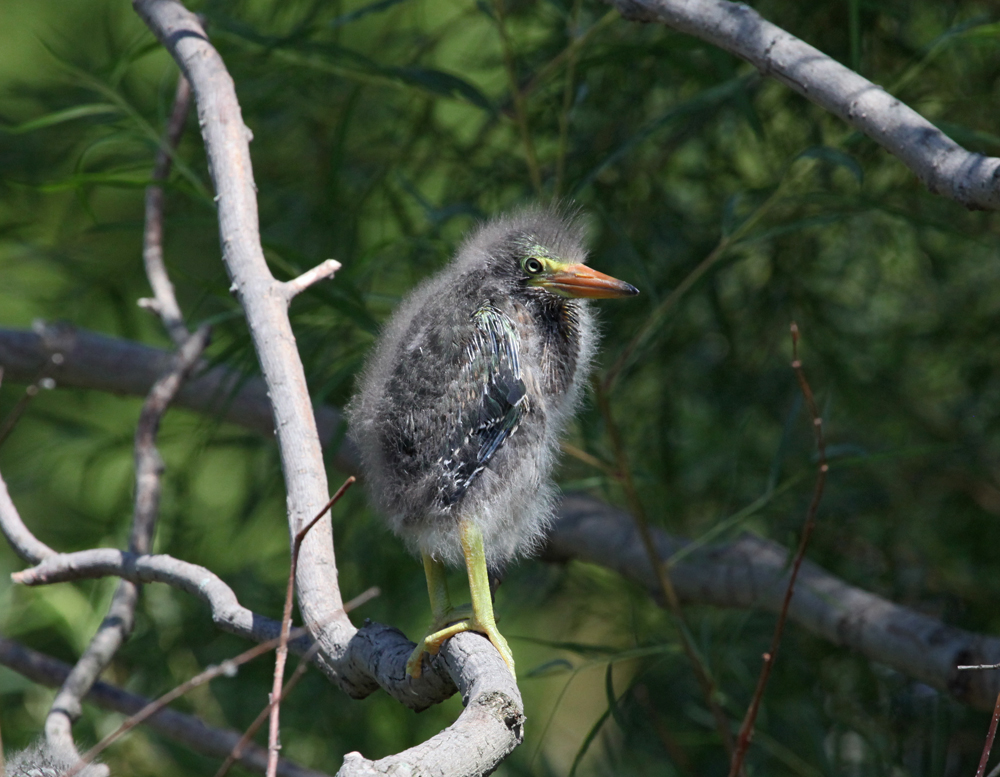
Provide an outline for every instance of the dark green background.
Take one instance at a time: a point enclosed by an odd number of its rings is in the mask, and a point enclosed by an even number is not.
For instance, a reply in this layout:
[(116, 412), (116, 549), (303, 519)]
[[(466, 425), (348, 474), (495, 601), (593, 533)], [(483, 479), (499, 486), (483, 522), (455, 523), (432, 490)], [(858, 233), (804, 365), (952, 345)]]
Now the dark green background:
[[(371, 4), (261, 0), (197, 4), (236, 83), (252, 145), (265, 250), (274, 273), (287, 278), (331, 256), (344, 263), (335, 281), (312, 288), (291, 309), (314, 398), (341, 406), (378, 328), (406, 290), (443, 263), (475, 220), (519, 204), (566, 196), (581, 205), (591, 226), (592, 264), (641, 288), (637, 300), (600, 304), (605, 344), (599, 375), (639, 332), (649, 335), (608, 396), (643, 504), (655, 526), (697, 538), (772, 488), (800, 479), (723, 536), (746, 530), (794, 544), (811, 492), (815, 447), (789, 363), (791, 320), (802, 327), (804, 363), (825, 417), (832, 468), (809, 557), (853, 583), (967, 629), (996, 633), (1000, 497), (997, 219), (930, 194), (902, 164), (833, 117), (714, 47), (659, 26), (626, 23), (597, 2), (512, 2), (504, 15), (543, 191), (532, 188), (492, 3), (392, 0)], [(0, 14), (0, 326), (27, 327), (37, 317), (166, 346), (158, 321), (134, 303), (149, 293), (140, 262), (143, 191), (175, 85), (176, 67), (122, 0), (5, 2)], [(514, 568), (498, 597), (503, 629), (516, 654), (528, 718), (526, 741), (500, 770), (504, 774), (565, 775), (612, 693), (617, 701), (578, 769), (591, 775), (725, 775), (726, 759), (670, 620), (638, 589), (595, 566), (528, 561)], [(752, 775), (971, 775), (988, 725), (986, 716), (791, 626), (765, 700), (749, 761)], [(882, 85), (971, 149), (995, 155), (1000, 25), (990, 2), (767, 0), (753, 5), (769, 19)], [(242, 604), (274, 617), (280, 612), (288, 559), (282, 484), (274, 444), (222, 423), (177, 411), (165, 422), (160, 441), (168, 467), (156, 550), (210, 567), (236, 589)], [(59, 551), (125, 544), (132, 491), (131, 439), (140, 402), (86, 391), (58, 390), (40, 396), (0, 450), (0, 467), (27, 524)], [(257, 366), (219, 259), (215, 212), (196, 120), (190, 119), (168, 193), (166, 257), (189, 323), (214, 322), (213, 358), (252, 374)], [(459, 699), (417, 716), (380, 694), (352, 702), (313, 672), (282, 709), (284, 754), (332, 773), (351, 749), (377, 758), (422, 741), (456, 717)], [(106, 675), (135, 692), (155, 696), (247, 645), (214, 629), (202, 604), (155, 584), (145, 587), (136, 632)], [(358, 488), (335, 510), (334, 525), (344, 595), (379, 584), (385, 593), (358, 613), (419, 634), (428, 615), (421, 569), (370, 513)], [(0, 581), (0, 631), (66, 661), (75, 660), (103, 616), (114, 581), (22, 590)], [(686, 616), (734, 721), (742, 717), (773, 627), (772, 615), (691, 607)], [(177, 704), (216, 725), (244, 728), (264, 704), (272, 670), (262, 659)], [(117, 774), (211, 775), (218, 765), (142, 729), (106, 754)], [(53, 693), (0, 668), (0, 727), (7, 747), (23, 746), (39, 731)], [(574, 445), (614, 466), (608, 426), (591, 394), (569, 435)], [(624, 505), (623, 489), (601, 469), (567, 457), (558, 473), (561, 484)], [(86, 745), (116, 726), (119, 718), (88, 707), (75, 732)], [(675, 305), (661, 303), (722, 240), (720, 259)], [(3, 385), (0, 413), (10, 412), (24, 387)], [(0, 580), (23, 564), (3, 546)], [(599, 645), (597, 652), (562, 649), (548, 640)]]

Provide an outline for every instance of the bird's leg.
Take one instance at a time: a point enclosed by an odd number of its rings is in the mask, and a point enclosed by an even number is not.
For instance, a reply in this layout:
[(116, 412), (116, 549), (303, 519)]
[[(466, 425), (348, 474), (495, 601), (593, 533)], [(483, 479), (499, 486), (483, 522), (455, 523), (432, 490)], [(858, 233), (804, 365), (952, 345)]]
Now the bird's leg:
[(424, 554), (424, 561), (434, 621), (431, 631), (417, 646), (407, 662), (407, 674), (415, 678), (420, 676), (422, 669), (422, 657), (425, 652), (436, 655), (445, 641), (456, 634), (465, 631), (475, 631), (485, 634), (497, 649), (514, 675), (514, 660), (506, 641), (497, 628), (493, 608), (490, 581), (486, 564), (482, 534), (474, 522), (466, 520), (460, 522), (461, 541), (466, 562), (471, 596), (471, 617), (449, 623), (457, 613), (451, 606), (443, 566)]
[(453, 607), (450, 599), (445, 566), (425, 552), (421, 552), (432, 613), (432, 622), (427, 634), (416, 647), (407, 662), (407, 674), (413, 677), (420, 677), (422, 668), (422, 656), (425, 652), (436, 654), (444, 640), (452, 634), (441, 636), (449, 625), (468, 617), (468, 607), (464, 605), (458, 608)]
[(493, 601), (491, 583), (485, 558), (485, 550), (482, 534), (478, 526), (471, 519), (460, 522), (461, 540), (468, 573), (472, 608), (472, 617), (467, 621), (468, 629), (485, 634), (497, 649), (512, 673), (516, 678), (513, 656), (506, 641), (497, 628), (493, 608)]

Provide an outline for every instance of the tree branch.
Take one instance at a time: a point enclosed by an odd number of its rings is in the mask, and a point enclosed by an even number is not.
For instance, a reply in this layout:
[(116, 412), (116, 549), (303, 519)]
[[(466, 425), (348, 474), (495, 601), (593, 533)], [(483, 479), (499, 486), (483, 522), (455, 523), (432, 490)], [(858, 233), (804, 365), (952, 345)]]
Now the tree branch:
[[(955, 697), (959, 701), (984, 710), (991, 710), (1000, 686), (1000, 680), (994, 672), (958, 672), (957, 665), (1000, 662), (1000, 638), (967, 632), (853, 586), (807, 560), (802, 565), (788, 613), (789, 619), (829, 642), (849, 648)], [(671, 558), (690, 543), (654, 529), (655, 540), (661, 560), (671, 564), (671, 577), (679, 597), (684, 602), (780, 613), (790, 570), (788, 550), (774, 542), (746, 533), (733, 542), (700, 547), (672, 563)], [(550, 536), (546, 556), (547, 560), (580, 560), (605, 566), (649, 589), (655, 595), (659, 588), (639, 536), (627, 514), (584, 495), (567, 495), (561, 505), (559, 519)]]
[(1000, 210), (1000, 159), (969, 152), (912, 109), (875, 84), (765, 19), (747, 5), (719, 0), (608, 0), (627, 20), (659, 22), (709, 42), (753, 64), (763, 75), (774, 78), (867, 135), (909, 167), (932, 192), (949, 198), (973, 210)]
[[(288, 317), (286, 287), (271, 276), (260, 245), (258, 215), (249, 149), (250, 131), (245, 127), (231, 77), (196, 17), (175, 0), (132, 0), (135, 9), (175, 59), (193, 88), (218, 206), (222, 257), (244, 310), (270, 398), (286, 487), (290, 539), (329, 497), (324, 462), (305, 377)], [(404, 667), (411, 643), (396, 632), (368, 627), (359, 633), (344, 612), (338, 584), (330, 519), (320, 521), (302, 544), (296, 581), (301, 615), (320, 646), (316, 664), (350, 695), (365, 695), (380, 686), (412, 707), (444, 700), (457, 685), (468, 705), (454, 725), (401, 756), (413, 772), (430, 772), (440, 767), (442, 774), (477, 774), (492, 770), (521, 740), (522, 702), (517, 688), (493, 646), (478, 633), (447, 642), (439, 657), (419, 679), (408, 678)], [(350, 774), (368, 767), (353, 758), (341, 771)]]

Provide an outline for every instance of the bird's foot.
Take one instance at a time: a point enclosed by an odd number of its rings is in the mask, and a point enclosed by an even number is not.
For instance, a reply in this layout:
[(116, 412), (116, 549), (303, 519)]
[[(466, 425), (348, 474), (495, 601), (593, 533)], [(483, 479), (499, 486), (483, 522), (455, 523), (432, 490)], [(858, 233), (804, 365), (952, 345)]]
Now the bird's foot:
[[(407, 664), (407, 675), (418, 679), (422, 672), (423, 653), (436, 655), (445, 641), (455, 635), (465, 631), (474, 631), (485, 635), (498, 651), (516, 680), (514, 660), (507, 642), (498, 629), (495, 622), (481, 622), (473, 616), (449, 623), (436, 631), (433, 626), (430, 632), (424, 637), (411, 654)], [(455, 612), (466, 609), (466, 607), (457, 608)]]

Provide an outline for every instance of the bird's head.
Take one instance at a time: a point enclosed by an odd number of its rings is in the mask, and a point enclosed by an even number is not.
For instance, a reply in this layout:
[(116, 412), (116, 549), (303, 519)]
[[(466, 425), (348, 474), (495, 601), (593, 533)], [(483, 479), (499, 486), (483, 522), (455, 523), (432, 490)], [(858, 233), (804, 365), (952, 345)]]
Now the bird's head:
[(472, 236), (462, 253), (475, 261), (485, 262), (488, 273), (519, 290), (534, 295), (542, 294), (562, 298), (616, 298), (633, 296), (639, 293), (634, 286), (584, 265), (583, 231), (577, 220), (556, 210), (530, 209), (490, 222)]

